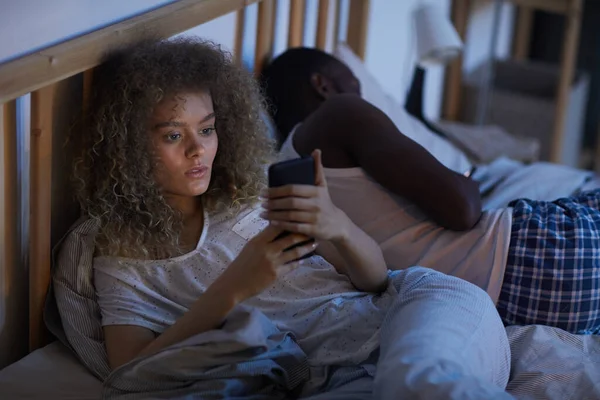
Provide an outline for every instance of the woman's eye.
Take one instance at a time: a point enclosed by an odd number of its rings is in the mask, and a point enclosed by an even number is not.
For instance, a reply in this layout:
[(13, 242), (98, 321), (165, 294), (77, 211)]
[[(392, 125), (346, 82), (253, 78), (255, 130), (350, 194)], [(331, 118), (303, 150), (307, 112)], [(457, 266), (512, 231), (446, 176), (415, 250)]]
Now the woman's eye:
[(211, 134), (215, 129), (214, 127), (208, 127), (210, 128), (205, 128), (200, 131), (201, 134), (207, 136)]
[(173, 133), (169, 133), (165, 136), (166, 140), (171, 142), (176, 141), (179, 139), (180, 139), (181, 135), (179, 132), (171, 132)]

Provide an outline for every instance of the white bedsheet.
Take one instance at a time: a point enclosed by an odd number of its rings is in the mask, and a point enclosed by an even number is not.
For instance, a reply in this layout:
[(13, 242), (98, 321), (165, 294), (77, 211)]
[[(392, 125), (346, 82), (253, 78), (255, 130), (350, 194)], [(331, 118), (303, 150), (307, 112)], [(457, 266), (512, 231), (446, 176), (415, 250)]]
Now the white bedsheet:
[[(600, 336), (585, 336), (573, 335), (557, 329), (539, 326), (511, 327), (507, 328), (512, 352), (512, 371), (508, 389), (518, 400), (600, 400)], [(100, 399), (101, 389), (101, 382), (90, 374), (62, 344), (56, 342), (31, 354), (20, 361), (0, 371), (0, 399), (52, 399), (93, 400)], [(322, 395), (323, 399), (371, 399), (365, 394), (370, 392), (372, 382), (367, 379), (353, 384), (352, 389), (353, 397), (341, 392), (334, 397)]]
[(479, 182), (482, 193), (484, 209), (495, 209), (507, 206), (510, 201), (520, 198), (526, 198), (534, 200), (541, 200), (552, 201), (562, 197), (568, 197), (578, 190), (588, 190), (598, 188), (600, 181), (589, 181), (595, 176), (592, 172), (577, 169), (562, 165), (540, 162), (525, 165), (519, 162), (505, 158), (501, 158), (489, 164), (479, 167), (473, 178)]
[(54, 400), (68, 399), (73, 400), (96, 400), (101, 398), (101, 391), (102, 383), (86, 370), (66, 347), (57, 341), (32, 353), (18, 362), (7, 367), (0, 371), (0, 399), (13, 400), (11, 399)]
[(600, 335), (573, 335), (561, 330), (542, 326), (527, 326), (525, 327), (508, 327), (507, 331), (511, 347), (512, 358), (511, 369), (511, 379), (508, 386), (508, 391), (518, 399), (527, 400), (600, 400)]

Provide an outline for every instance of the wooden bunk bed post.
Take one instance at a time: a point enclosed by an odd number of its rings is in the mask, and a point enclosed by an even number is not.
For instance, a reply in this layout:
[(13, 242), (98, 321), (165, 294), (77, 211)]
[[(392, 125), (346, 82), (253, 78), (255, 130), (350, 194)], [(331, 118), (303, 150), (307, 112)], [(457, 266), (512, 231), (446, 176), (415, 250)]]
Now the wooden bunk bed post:
[(340, 28), (341, 29), (342, 7), (342, 0), (336, 0), (335, 9), (335, 15), (333, 31), (334, 45), (335, 47), (341, 36)]
[(568, 105), (570, 98), (571, 87), (575, 74), (581, 26), (583, 0), (570, 0), (566, 14), (566, 26), (562, 52), (560, 70), (561, 72), (558, 87), (555, 118), (553, 135), (551, 145), (551, 161), (558, 163), (561, 159), (562, 148), (565, 140), (565, 124), (567, 116)]
[(330, 0), (319, 0), (318, 16), (316, 36), (316, 46), (318, 49), (325, 50), (327, 45), (329, 15), (330, 5)]
[(1, 169), (0, 178), (0, 267), (2, 273), (0, 280), (5, 291), (10, 293), (10, 287), (14, 270), (18, 264), (17, 227), (17, 156), (16, 151), (17, 147), (16, 140), (16, 101), (12, 100), (0, 106), (0, 165)]
[(513, 45), (513, 58), (518, 61), (525, 60), (529, 54), (534, 15), (534, 9), (528, 6), (522, 6), (517, 11), (517, 20), (515, 25)]
[(348, 27), (346, 41), (348, 45), (360, 58), (364, 60), (366, 52), (366, 47), (368, 28), (368, 24), (370, 8), (370, 0), (349, 0), (350, 2), (349, 6)]
[(45, 344), (47, 338), (44, 334), (43, 315), (43, 307), (50, 282), (51, 264), (51, 207), (52, 173), (52, 148), (53, 108), (56, 85), (52, 84), (32, 93), (31, 100), (31, 137), (30, 196), (30, 245), (29, 268), (30, 289), (29, 298), (30, 328), (29, 340), (30, 350), (38, 348)]
[(290, 0), (289, 30), (288, 31), (288, 48), (303, 46), (304, 30), (306, 9), (306, 5), (305, 0)]
[[(445, 81), (445, 94), (443, 114), (444, 119), (450, 121), (458, 121), (461, 117), (460, 113), (462, 96), (462, 77), (463, 61), (462, 56), (459, 56), (448, 66)], [(471, 0), (452, 0), (451, 17), (453, 24), (464, 44), (466, 40), (466, 34), (467, 30), (469, 13), (471, 6)]]
[(242, 65), (243, 59), (243, 42), (246, 24), (245, 25), (246, 12), (246, 8), (244, 7), (237, 11), (236, 16), (236, 26), (234, 48), (234, 53), (235, 61), (239, 64), (237, 65)]
[(27, 272), (20, 262), (20, 244), (18, 228), (19, 221), (18, 214), (18, 173), (17, 148), (17, 109), (16, 100), (12, 100), (0, 105), (0, 285), (3, 303), (0, 311), (4, 325), (10, 328), (3, 331), (3, 341), (0, 345), (0, 368), (21, 358), (27, 351), (28, 345), (26, 341), (29, 318), (26, 312), (27, 296)]
[(276, 4), (275, 0), (262, 0), (258, 6), (258, 14), (256, 38), (256, 43), (254, 69), (255, 75), (259, 75), (265, 63), (269, 61), (273, 53), (273, 43), (275, 24), (276, 8)]

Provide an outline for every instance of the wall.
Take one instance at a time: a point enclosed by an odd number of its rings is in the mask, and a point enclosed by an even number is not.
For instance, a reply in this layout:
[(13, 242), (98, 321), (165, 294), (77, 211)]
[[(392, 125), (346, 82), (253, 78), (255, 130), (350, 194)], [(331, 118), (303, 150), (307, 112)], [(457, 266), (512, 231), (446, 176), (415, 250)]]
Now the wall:
[(107, 25), (168, 3), (174, 0), (36, 0), (0, 0), (0, 35), (2, 39), (0, 43), (0, 62), (50, 45), (75, 36), (92, 31)]
[[(468, 43), (464, 53), (464, 71), (471, 71), (489, 58), (489, 53), (491, 48), (492, 32), (492, 28), (494, 21), (494, 16), (495, 6), (491, 0), (476, 0), (472, 7), (467, 33), (466, 43)], [(514, 19), (515, 7), (508, 2), (501, 0), (504, 4), (500, 8), (500, 19), (496, 53), (496, 57), (503, 59), (510, 56), (515, 18)]]
[[(403, 103), (411, 82), (415, 55), (415, 44), (412, 12), (422, 4), (434, 4), (444, 8), (449, 15), (451, 0), (372, 0), (371, 13), (366, 59), (367, 65), (390, 94)], [(494, 5), (491, 0), (477, 0), (473, 6), (467, 31), (466, 45), (464, 49), (464, 71), (470, 71), (488, 58), (491, 39)], [(425, 97), (424, 112), (430, 119), (437, 119), (440, 114), (443, 96), (444, 68), (436, 67), (428, 70), (425, 88)], [(511, 5), (505, 4), (502, 9), (498, 41), (497, 56), (503, 58), (509, 56), (513, 25), (513, 10)]]
[[(0, 0), (0, 35), (3, 39), (0, 43), (0, 62), (74, 36), (82, 34), (170, 2), (175, 0), (51, 0)], [(399, 101), (403, 101), (412, 76), (412, 69), (414, 58), (414, 43), (412, 19), (412, 11), (421, 4), (432, 3), (449, 10), (450, 0), (371, 0), (371, 10), (366, 59), (367, 65), (391, 94)], [(465, 49), (465, 70), (471, 70), (488, 57), (494, 8), (492, 0), (477, 0), (474, 5), (467, 35), (467, 45)], [(215, 40), (229, 50), (233, 49), (235, 30), (235, 14), (230, 14), (188, 32)], [(425, 113), (433, 119), (440, 115), (444, 74), (442, 68), (435, 68), (429, 71), (426, 86)], [(504, 4), (497, 56), (504, 57), (509, 54), (513, 19), (512, 5)], [(279, 53), (285, 48), (287, 41), (286, 31), (290, 0), (279, 0), (275, 52)], [(314, 35), (318, 0), (307, 0), (307, 22), (305, 40), (306, 45), (314, 44)], [(246, 35), (244, 45), (244, 64), (250, 67), (253, 61), (254, 36)], [(249, 32), (256, 28), (256, 4), (248, 7), (246, 23)], [(342, 0), (342, 4), (347, 8), (347, 0)], [(334, 42), (330, 34), (330, 45)]]

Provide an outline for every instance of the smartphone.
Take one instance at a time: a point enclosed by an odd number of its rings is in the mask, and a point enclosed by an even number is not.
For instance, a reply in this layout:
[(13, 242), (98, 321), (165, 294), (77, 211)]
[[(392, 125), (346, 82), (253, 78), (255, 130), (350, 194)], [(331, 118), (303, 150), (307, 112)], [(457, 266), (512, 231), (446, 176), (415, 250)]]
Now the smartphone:
[(311, 155), (307, 157), (297, 158), (276, 163), (270, 166), (268, 172), (269, 187), (276, 187), (294, 184), (303, 185), (315, 185), (315, 172), (314, 159)]
[[(269, 187), (276, 187), (288, 185), (315, 185), (315, 162), (313, 156), (308, 156), (275, 163), (269, 167), (268, 176)], [(297, 244), (287, 249), (286, 251), (315, 241), (311, 239)], [(290, 232), (283, 232), (274, 240), (277, 240), (288, 235)], [(303, 259), (311, 257), (315, 253), (310, 253), (300, 258)]]

